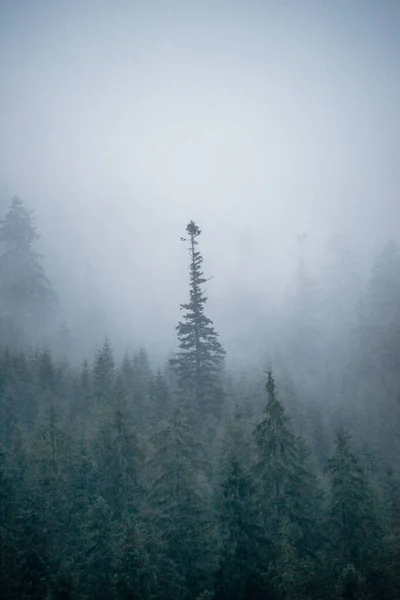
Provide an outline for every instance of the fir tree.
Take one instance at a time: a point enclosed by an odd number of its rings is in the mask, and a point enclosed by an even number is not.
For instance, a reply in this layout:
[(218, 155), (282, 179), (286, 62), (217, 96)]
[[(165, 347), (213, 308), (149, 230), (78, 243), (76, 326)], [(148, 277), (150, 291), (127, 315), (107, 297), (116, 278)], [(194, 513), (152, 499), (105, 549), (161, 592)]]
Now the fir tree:
[(202, 232), (192, 220), (186, 227), (188, 238), (183, 238), (184, 242), (189, 242), (189, 254), (190, 258), (189, 271), (190, 275), (189, 284), (189, 302), (181, 305), (180, 309), (184, 311), (183, 320), (179, 322), (176, 328), (179, 342), (179, 349), (170, 363), (176, 368), (179, 387), (182, 396), (194, 403), (195, 413), (203, 418), (210, 415), (219, 416), (223, 399), (221, 372), (225, 352), (220, 342), (211, 320), (205, 314), (204, 310), (207, 299), (203, 287), (207, 280), (202, 271), (203, 256), (197, 248), (198, 244), (197, 239)]
[(286, 415), (284, 409), (277, 396), (275, 384), (271, 369), (269, 369), (266, 387), (268, 398), (264, 418), (257, 426), (255, 430), (255, 438), (258, 449), (258, 458), (257, 469), (259, 476), (259, 484), (261, 493), (268, 502), (270, 524), (274, 523), (278, 532), (280, 520), (291, 513), (291, 499), (287, 493), (288, 489), (288, 484), (291, 480), (293, 471), (297, 458), (297, 448), (296, 439), (289, 426), (289, 419)]
[(15, 345), (15, 340), (11, 338), (12, 332), (19, 336), (17, 343), (30, 341), (41, 333), (50, 313), (55, 308), (55, 294), (42, 264), (42, 257), (34, 249), (34, 244), (38, 238), (33, 221), (33, 212), (28, 209), (19, 198), (14, 197), (5, 218), (0, 227), (0, 314), (2, 325), (3, 340)]
[(120, 376), (118, 377), (114, 391), (107, 407), (102, 411), (95, 443), (96, 453), (96, 471), (98, 487), (103, 497), (114, 514), (119, 519), (126, 518), (128, 513), (137, 514), (141, 497), (140, 467), (142, 460), (142, 455), (133, 424), (133, 415), (127, 403), (126, 393)]
[(213, 555), (213, 527), (206, 473), (209, 469), (202, 446), (193, 436), (189, 425), (181, 409), (176, 409), (170, 417), (160, 425), (152, 439), (154, 451), (149, 463), (149, 467), (151, 475), (150, 504), (153, 516), (152, 520), (164, 539), (165, 549), (175, 568), (180, 584), (180, 598), (194, 597), (206, 588), (210, 580)]
[(101, 349), (97, 353), (92, 372), (93, 382), (93, 391), (95, 399), (100, 406), (105, 405), (111, 400), (115, 383), (115, 374), (116, 374), (113, 350), (108, 339), (106, 339)]
[(132, 400), (132, 404), (137, 423), (146, 430), (149, 426), (151, 421), (150, 394), (151, 376), (151, 372), (148, 355), (145, 349), (142, 348), (134, 354), (132, 362), (132, 371), (130, 385), (130, 389)]
[(156, 572), (155, 565), (151, 563), (148, 545), (148, 533), (141, 522), (136, 518), (129, 516), (122, 524), (118, 535), (118, 539), (116, 549), (116, 576), (115, 580), (118, 600), (149, 600), (155, 597), (156, 583)]
[(100, 495), (89, 510), (82, 530), (84, 555), (81, 565), (82, 573), (81, 571), (82, 584), (86, 592), (86, 597), (101, 600), (110, 600), (115, 597), (115, 584), (113, 580), (113, 565), (115, 549), (115, 541), (116, 529), (110, 508), (104, 499)]
[(383, 594), (384, 574), (384, 566), (381, 562), (383, 543), (383, 528), (379, 515), (377, 498), (362, 466), (358, 458), (351, 448), (349, 433), (341, 431), (337, 436), (335, 452), (332, 458), (328, 461), (327, 470), (330, 477), (329, 520), (329, 539), (330, 567), (332, 575), (336, 574), (337, 582), (343, 581), (342, 586), (348, 586), (347, 581), (359, 582), (365, 580), (364, 592), (369, 588), (377, 586)]
[(14, 597), (15, 591), (15, 557), (17, 553), (16, 543), (18, 542), (15, 531), (16, 511), (15, 493), (12, 484), (11, 479), (6, 471), (4, 456), (0, 452), (0, 586), (4, 600), (10, 600)]
[[(271, 369), (269, 369), (266, 387), (268, 396), (264, 418), (255, 430), (255, 438), (258, 450), (257, 454), (256, 473), (258, 480), (257, 502), (265, 532), (265, 583), (274, 587), (278, 598), (290, 597), (290, 590), (296, 588), (298, 597), (302, 594), (311, 593), (311, 584), (316, 561), (319, 537), (318, 532), (318, 520), (321, 509), (321, 498), (316, 478), (310, 465), (306, 448), (303, 441), (295, 436), (290, 426), (290, 422), (278, 397)], [(296, 560), (296, 582), (291, 576), (286, 580), (281, 577), (282, 564), (287, 564), (287, 557), (293, 555)]]
[(93, 396), (92, 375), (88, 361), (85, 359), (82, 364), (79, 374), (75, 379), (73, 390), (73, 399), (71, 405), (71, 418), (77, 418), (88, 417), (93, 406)]
[(262, 529), (259, 524), (257, 507), (255, 501), (255, 484), (252, 468), (253, 450), (251, 442), (245, 430), (243, 421), (240, 411), (236, 410), (233, 424), (228, 427), (223, 446), (224, 460), (219, 507), (220, 554), (215, 583), (216, 591), (216, 600), (243, 600), (247, 598), (257, 598), (262, 590), (260, 583), (260, 574), (257, 570), (260, 560), (260, 542), (262, 544)]

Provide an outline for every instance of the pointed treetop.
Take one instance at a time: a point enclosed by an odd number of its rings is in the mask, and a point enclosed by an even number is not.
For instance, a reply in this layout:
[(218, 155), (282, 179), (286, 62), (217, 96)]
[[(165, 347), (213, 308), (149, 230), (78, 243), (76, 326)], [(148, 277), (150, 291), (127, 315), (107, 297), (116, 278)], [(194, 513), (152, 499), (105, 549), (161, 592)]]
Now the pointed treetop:
[(267, 379), (266, 388), (268, 393), (268, 397), (270, 400), (275, 399), (275, 382), (272, 373), (272, 369), (270, 366), (267, 371)]
[(39, 238), (34, 225), (34, 211), (27, 208), (23, 201), (15, 195), (11, 202), (7, 213), (4, 220), (1, 223), (1, 241), (13, 245), (18, 241), (19, 244), (23, 243), (30, 247), (34, 241)]
[(188, 224), (186, 228), (186, 231), (189, 237), (190, 238), (186, 238), (182, 237), (181, 241), (185, 242), (190, 241), (192, 245), (197, 245), (197, 243), (196, 238), (201, 234), (201, 230), (192, 219)]
[(201, 234), (201, 230), (192, 219), (187, 226), (186, 229), (187, 233), (191, 236), (196, 237)]

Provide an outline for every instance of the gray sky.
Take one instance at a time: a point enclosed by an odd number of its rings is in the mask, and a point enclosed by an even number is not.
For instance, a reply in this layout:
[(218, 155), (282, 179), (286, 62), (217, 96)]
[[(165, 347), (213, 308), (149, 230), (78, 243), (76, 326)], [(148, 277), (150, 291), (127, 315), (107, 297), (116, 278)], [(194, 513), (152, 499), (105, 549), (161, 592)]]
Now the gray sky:
[(0, 7), (0, 189), (5, 197), (16, 193), (36, 209), (39, 226), (61, 274), (71, 273), (71, 281), (85, 280), (87, 262), (103, 298), (113, 307), (115, 317), (138, 333), (151, 328), (150, 343), (155, 343), (159, 330), (164, 340), (172, 333), (186, 290), (186, 256), (179, 240), (189, 219), (195, 219), (203, 230), (202, 243), (207, 273), (216, 277), (208, 286), (213, 315), (228, 331), (227, 295), (236, 288), (262, 305), (264, 297), (284, 288), (295, 259), (295, 235), (307, 230), (314, 257), (330, 234), (341, 230), (369, 248), (385, 237), (399, 237), (400, 197), (400, 2), (396, 0), (324, 0), (168, 1), (2, 0)]

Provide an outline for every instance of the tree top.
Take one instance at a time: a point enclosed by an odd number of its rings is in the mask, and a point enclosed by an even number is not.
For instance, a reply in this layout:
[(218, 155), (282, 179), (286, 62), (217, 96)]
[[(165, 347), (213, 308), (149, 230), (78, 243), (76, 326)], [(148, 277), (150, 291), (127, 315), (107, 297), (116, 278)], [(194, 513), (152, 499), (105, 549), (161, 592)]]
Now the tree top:
[(186, 228), (187, 233), (191, 236), (196, 237), (201, 234), (201, 230), (200, 229), (192, 219), (188, 224)]

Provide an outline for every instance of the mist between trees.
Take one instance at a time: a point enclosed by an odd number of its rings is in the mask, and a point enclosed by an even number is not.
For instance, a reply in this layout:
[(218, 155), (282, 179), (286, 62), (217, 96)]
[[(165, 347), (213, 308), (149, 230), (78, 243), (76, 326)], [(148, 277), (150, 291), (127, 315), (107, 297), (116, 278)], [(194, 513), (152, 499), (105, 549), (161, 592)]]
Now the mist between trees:
[(273, 340), (253, 363), (265, 365), (263, 370), (244, 362), (231, 363), (208, 311), (199, 226), (191, 220), (183, 234), (182, 251), (188, 253), (188, 290), (176, 329), (176, 351), (157, 368), (144, 347), (118, 357), (108, 337), (94, 355), (77, 364), (82, 348), (77, 339), (88, 336), (91, 324), (83, 319), (81, 332), (60, 324), (62, 299), (46, 273), (41, 255), (36, 252), (37, 236), (33, 214), (20, 199), (14, 197), (0, 227), (0, 585), (2, 599), (120, 599), (211, 600), (396, 599), (400, 597), (400, 476), (399, 472), (400, 390), (400, 250), (394, 241), (387, 242), (377, 257), (365, 286), (343, 238), (332, 240), (324, 295), (319, 294), (302, 249), (307, 240), (301, 235), (293, 297), (276, 323), (272, 337), (261, 319), (253, 335)]

